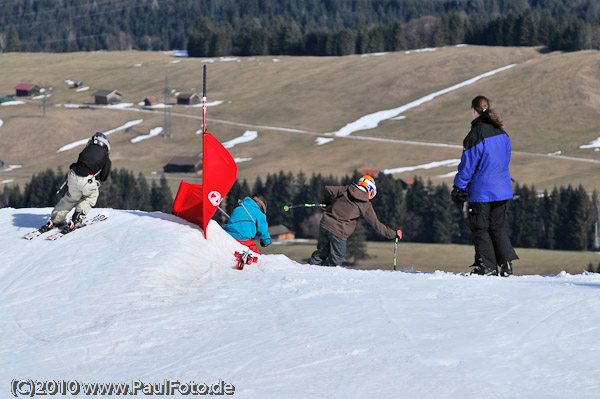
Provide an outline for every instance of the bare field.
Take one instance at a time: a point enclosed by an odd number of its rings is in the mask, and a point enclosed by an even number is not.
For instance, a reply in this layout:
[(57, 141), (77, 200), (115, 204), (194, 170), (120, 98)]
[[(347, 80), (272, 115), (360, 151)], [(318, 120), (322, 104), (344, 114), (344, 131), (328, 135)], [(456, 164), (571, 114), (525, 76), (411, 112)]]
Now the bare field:
[[(453, 273), (470, 272), (469, 266), (473, 260), (474, 251), (472, 246), (465, 245), (439, 244), (399, 243), (397, 254), (397, 270), (409, 270), (413, 268), (419, 271), (434, 271), (438, 270)], [(562, 251), (515, 248), (520, 259), (514, 262), (514, 275), (551, 274), (557, 274), (563, 271), (573, 274), (581, 274), (583, 270), (588, 268), (590, 261), (596, 268), (600, 262), (600, 253), (569, 251)], [(393, 242), (367, 242), (367, 249), (368, 259), (361, 260), (357, 266), (346, 266), (360, 269), (376, 269), (393, 270), (393, 264), (394, 246)], [(296, 242), (285, 245), (275, 244), (263, 249), (263, 253), (268, 254), (281, 253), (300, 263), (307, 263), (312, 253), (316, 248), (316, 239), (306, 242)]]
[[(6, 163), (24, 165), (19, 171), (0, 173), (2, 179), (10, 177), (23, 181), (16, 173), (28, 174), (60, 166), (66, 169), (76, 156), (77, 149), (56, 153), (61, 146), (89, 136), (94, 132), (111, 130), (133, 120), (142, 119), (143, 123), (111, 135), (113, 165), (153, 177), (172, 155), (200, 155), (201, 145), (202, 109), (179, 106), (172, 108), (173, 138), (156, 137), (133, 144), (130, 140), (164, 124), (164, 111), (144, 112), (137, 104), (149, 95), (163, 101), (166, 79), (170, 89), (180, 92), (202, 92), (202, 65), (208, 65), (208, 102), (223, 101), (220, 105), (208, 107), (208, 130), (223, 142), (238, 137), (248, 130), (257, 130), (257, 140), (233, 147), (230, 151), (234, 157), (252, 159), (238, 164), (238, 176), (253, 181), (255, 177), (283, 171), (345, 175), (356, 169), (389, 169), (415, 166), (437, 161), (460, 158), (462, 141), (470, 124), (469, 100), (480, 93), (488, 96), (505, 121), (507, 130), (513, 141), (514, 154), (510, 172), (519, 183), (550, 189), (557, 185), (582, 184), (590, 191), (600, 186), (600, 152), (577, 147), (600, 137), (600, 53), (593, 51), (541, 54), (534, 48), (514, 48), (467, 46), (441, 48), (433, 52), (390, 53), (381, 55), (334, 57), (254, 57), (230, 59), (179, 59), (157, 52), (110, 52), (55, 54), (1, 54), (0, 95), (12, 94), (17, 83), (28, 82), (53, 88), (51, 101), (42, 119), (41, 100), (28, 100), (26, 105), (0, 107), (0, 159)], [(440, 96), (402, 114), (406, 119), (382, 121), (377, 128), (357, 132), (349, 137), (335, 137), (334, 141), (322, 146), (315, 145), (315, 139), (369, 114), (398, 107), (481, 74), (511, 64), (515, 67)], [(64, 108), (64, 104), (82, 104), (93, 101), (91, 94), (98, 89), (115, 89), (124, 93), (123, 102), (136, 104), (130, 109), (87, 108), (83, 109)], [(413, 170), (395, 176), (404, 178), (419, 175), (436, 183), (452, 183), (452, 177), (439, 177), (454, 171), (455, 166)], [(82, 82), (90, 90), (77, 93), (64, 82), (68, 79)], [(449, 147), (402, 143), (397, 140), (453, 145)], [(590, 161), (546, 156), (558, 151), (566, 156)], [(285, 131), (277, 128), (300, 129), (305, 133)]]

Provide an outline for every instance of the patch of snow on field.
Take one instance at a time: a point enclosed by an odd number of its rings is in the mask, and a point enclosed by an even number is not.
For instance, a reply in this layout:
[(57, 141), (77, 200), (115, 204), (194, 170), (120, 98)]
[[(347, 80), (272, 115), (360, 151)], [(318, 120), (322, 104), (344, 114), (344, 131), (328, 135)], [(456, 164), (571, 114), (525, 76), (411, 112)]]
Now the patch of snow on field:
[(228, 141), (222, 144), (226, 148), (232, 148), (237, 145), (255, 140), (258, 136), (258, 133), (255, 131), (246, 131), (243, 135), (237, 138)]
[(234, 157), (234, 162), (237, 163), (245, 162), (250, 161), (254, 158), (251, 157), (243, 158), (236, 157), (235, 159)]
[(583, 149), (596, 148), (600, 148), (600, 137), (597, 138), (597, 139), (585, 145), (580, 145), (579, 148)]
[(460, 159), (451, 159), (449, 160), (432, 162), (425, 164), (413, 166), (396, 168), (392, 169), (387, 169), (381, 170), (385, 174), (394, 174), (417, 170), (422, 169), (431, 169), (444, 166), (451, 167), (458, 166), (460, 162)]
[(334, 141), (334, 138), (329, 138), (319, 137), (315, 139), (315, 145), (319, 146), (324, 145), (330, 142)]
[(0, 102), (0, 106), (7, 106), (22, 105), (26, 103), (24, 102), (19, 100), (15, 100), (13, 101), (9, 101), (1, 103)]
[(335, 132), (329, 133), (338, 136), (347, 136), (358, 131), (376, 128), (380, 122), (397, 116), (410, 109), (415, 108), (425, 103), (430, 101), (439, 96), (472, 84), (482, 79), (504, 71), (513, 67), (517, 64), (511, 64), (488, 72), (462, 82), (439, 91), (430, 94), (402, 106), (393, 109), (381, 111), (366, 115), (353, 122), (349, 123), (341, 129)]
[(149, 134), (145, 135), (138, 136), (130, 140), (131, 143), (136, 143), (153, 137), (158, 135), (163, 131), (163, 127), (157, 127), (151, 130), (150, 130)]
[[(105, 132), (103, 133), (107, 136), (118, 131), (127, 129), (131, 127), (140, 124), (144, 120), (140, 119), (138, 120), (130, 121), (123, 125)], [(56, 151), (57, 153), (69, 150), (77, 147), (83, 145), (87, 144), (89, 137), (73, 142), (62, 147)]]
[(420, 48), (422, 49), (418, 49), (405, 51), (405, 54), (417, 53), (426, 52), (433, 52), (438, 50), (438, 48)]
[(388, 54), (387, 52), (376, 52), (378, 53), (373, 53), (361, 54), (362, 59), (363, 58), (374, 57), (384, 56)]
[(128, 108), (134, 106), (134, 104), (132, 103), (116, 103), (118, 104), (113, 104), (104, 106), (104, 108), (115, 109), (119, 109)]
[(75, 89), (76, 92), (82, 92), (86, 91), (90, 89), (90, 86), (87, 86), (83, 87)]
[(436, 176), (436, 177), (441, 178), (445, 178), (454, 177), (457, 173), (457, 171), (452, 171), (454, 172), (450, 172), (446, 174)]
[(21, 165), (8, 165), (8, 167), (4, 169), (1, 169), (0, 172), (8, 172), (12, 171), (16, 169), (19, 169), (23, 166)]
[[(206, 104), (207, 107), (216, 106), (221, 104), (225, 102), (221, 100), (218, 101), (208, 102)], [(185, 108), (199, 108), (203, 107), (203, 105), (202, 103), (198, 103), (200, 104), (186, 105)]]

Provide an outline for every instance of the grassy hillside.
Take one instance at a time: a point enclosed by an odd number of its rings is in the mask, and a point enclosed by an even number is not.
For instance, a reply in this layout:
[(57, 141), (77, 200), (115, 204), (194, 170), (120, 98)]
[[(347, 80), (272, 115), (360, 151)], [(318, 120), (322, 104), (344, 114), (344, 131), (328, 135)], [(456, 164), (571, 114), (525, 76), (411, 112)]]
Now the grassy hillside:
[[(470, 127), (470, 99), (479, 93), (488, 96), (505, 121), (507, 130), (513, 141), (512, 176), (521, 184), (534, 184), (539, 189), (569, 184), (583, 184), (589, 191), (600, 186), (600, 152), (577, 147), (600, 137), (600, 54), (595, 51), (541, 54), (535, 48), (467, 47), (443, 47), (432, 52), (390, 53), (382, 55), (335, 57), (259, 57), (228, 59), (177, 59), (158, 52), (110, 52), (55, 54), (1, 54), (0, 96), (14, 93), (13, 87), (24, 81), (52, 87), (52, 103), (42, 119), (41, 100), (28, 100), (26, 105), (0, 107), (0, 159), (7, 164), (23, 164), (22, 168), (11, 173), (0, 173), (0, 179), (15, 178), (20, 184), (28, 180), (28, 174), (60, 166), (66, 169), (79, 153), (77, 149), (56, 153), (65, 144), (88, 137), (94, 132), (111, 130), (137, 118), (144, 121), (129, 130), (111, 135), (113, 165), (149, 175), (160, 169), (172, 155), (199, 155), (201, 151), (201, 108), (176, 107), (172, 109), (173, 138), (156, 137), (134, 144), (130, 140), (164, 124), (164, 111), (141, 112), (138, 103), (148, 96), (156, 96), (162, 102), (167, 75), (170, 88), (182, 92), (202, 90), (202, 66), (208, 63), (208, 101), (224, 101), (221, 105), (208, 107), (209, 131), (223, 142), (238, 137), (248, 130), (257, 130), (259, 137), (252, 142), (238, 145), (230, 150), (233, 156), (253, 159), (239, 164), (239, 177), (250, 179), (282, 170), (331, 173), (344, 176), (356, 169), (381, 169), (413, 166), (460, 157), (462, 140)], [(337, 137), (330, 144), (315, 146), (315, 140), (321, 134), (335, 131), (366, 114), (395, 108), (483, 73), (513, 63), (516, 67), (446, 94), (404, 113), (405, 119), (384, 121), (377, 128), (358, 132), (347, 138)], [(115, 89), (124, 93), (124, 101), (136, 104), (132, 109), (66, 108), (64, 104), (83, 104), (93, 100), (91, 94), (98, 89)], [(452, 177), (437, 177), (453, 171), (455, 166), (404, 172), (396, 177), (408, 177), (417, 174), (438, 182), (452, 183)], [(406, 143), (360, 140), (355, 136), (450, 144), (455, 147), (436, 147)], [(64, 83), (68, 79), (82, 81), (89, 91), (77, 92)], [(556, 151), (593, 162), (545, 156)], [(273, 128), (302, 129), (303, 134)]]

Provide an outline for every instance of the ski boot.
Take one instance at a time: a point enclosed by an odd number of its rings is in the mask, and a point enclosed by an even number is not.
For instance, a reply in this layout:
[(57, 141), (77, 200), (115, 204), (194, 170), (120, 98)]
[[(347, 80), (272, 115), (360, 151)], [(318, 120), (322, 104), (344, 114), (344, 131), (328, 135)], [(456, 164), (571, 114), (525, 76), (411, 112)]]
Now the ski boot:
[(64, 233), (66, 233), (74, 230), (82, 226), (85, 216), (85, 214), (79, 211), (76, 211), (73, 215), (70, 221), (69, 220), (63, 230)]
[(513, 270), (512, 265), (510, 261), (507, 261), (500, 265), (500, 276), (504, 277), (508, 277), (512, 275), (513, 275)]
[(54, 222), (53, 224), (52, 220), (48, 220), (48, 222), (37, 230), (41, 233), (45, 233), (49, 231), (55, 227)]
[(472, 276), (472, 274), (488, 276), (497, 276), (498, 272), (496, 268), (488, 268), (484, 263), (482, 258), (477, 258), (473, 265), (469, 266), (473, 268), (470, 273)]

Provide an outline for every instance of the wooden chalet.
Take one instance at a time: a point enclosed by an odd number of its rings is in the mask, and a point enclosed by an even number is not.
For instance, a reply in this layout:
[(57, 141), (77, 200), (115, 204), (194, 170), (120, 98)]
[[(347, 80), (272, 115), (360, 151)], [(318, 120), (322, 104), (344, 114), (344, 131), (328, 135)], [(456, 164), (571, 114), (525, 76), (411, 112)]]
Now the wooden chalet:
[(94, 103), (100, 105), (108, 105), (118, 103), (121, 101), (123, 94), (116, 90), (98, 90), (91, 94), (95, 99)]
[(271, 226), (267, 229), (273, 241), (293, 240), (295, 237), (295, 233), (285, 226), (281, 224), (273, 226)]
[(194, 93), (180, 93), (177, 97), (177, 104), (180, 105), (191, 105), (200, 104), (201, 102), (201, 98), (198, 94)]
[(202, 169), (202, 157), (184, 156), (173, 156), (167, 163), (163, 168), (164, 173), (196, 173)]
[(17, 97), (21, 97), (32, 96), (40, 94), (40, 92), (41, 88), (37, 85), (28, 83), (21, 83), (15, 87)]

